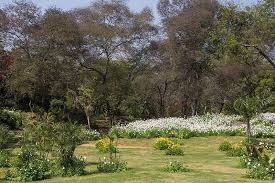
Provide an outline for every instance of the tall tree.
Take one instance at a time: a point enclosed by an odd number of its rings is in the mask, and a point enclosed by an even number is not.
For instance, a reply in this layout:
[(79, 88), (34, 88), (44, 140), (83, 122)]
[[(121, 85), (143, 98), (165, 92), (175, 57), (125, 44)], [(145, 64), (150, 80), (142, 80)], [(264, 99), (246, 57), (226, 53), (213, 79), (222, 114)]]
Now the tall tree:
[(196, 115), (199, 111), (200, 105), (199, 101), (202, 94), (201, 82), (202, 82), (204, 74), (208, 69), (207, 56), (204, 55), (203, 50), (208, 33), (213, 26), (218, 7), (218, 3), (212, 0), (202, 1), (195, 0), (177, 1), (169, 1), (163, 0), (159, 2), (159, 11), (163, 17), (163, 21), (168, 40), (168, 47), (173, 64), (174, 71), (176, 72), (179, 89), (179, 95), (178, 97), (182, 106), (182, 115)]

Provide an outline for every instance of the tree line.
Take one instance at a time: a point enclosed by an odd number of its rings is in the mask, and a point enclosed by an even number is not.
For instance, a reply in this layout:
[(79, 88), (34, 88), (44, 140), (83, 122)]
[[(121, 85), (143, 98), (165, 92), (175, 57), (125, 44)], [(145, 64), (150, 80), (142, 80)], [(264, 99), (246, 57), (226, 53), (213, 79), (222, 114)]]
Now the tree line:
[(97, 0), (92, 2), (90, 6), (67, 11), (56, 8), (51, 8), (43, 10), (30, 1), (16, 0), (0, 10), (0, 74), (1, 108), (11, 108), (39, 113), (50, 112), (59, 121), (82, 121), (92, 128), (96, 127), (95, 121), (99, 119), (106, 119), (112, 124), (119, 119), (127, 120), (179, 116), (184, 117), (209, 113), (235, 113), (234, 102), (245, 97), (253, 97), (264, 103), (262, 112), (275, 111), (275, 63), (274, 59), (275, 21), (274, 0), (263, 0), (252, 6), (244, 8), (233, 4), (223, 4), (216, 0), (160, 0), (158, 4), (158, 11), (161, 18), (161, 25), (155, 25), (152, 10), (146, 8), (139, 12), (132, 12), (124, 1), (116, 0)]

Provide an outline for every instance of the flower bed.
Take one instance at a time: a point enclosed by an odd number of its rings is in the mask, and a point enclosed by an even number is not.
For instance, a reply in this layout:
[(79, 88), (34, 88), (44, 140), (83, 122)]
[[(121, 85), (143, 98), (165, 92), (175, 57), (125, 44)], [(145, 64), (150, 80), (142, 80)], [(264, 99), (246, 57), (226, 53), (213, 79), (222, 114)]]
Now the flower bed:
[[(139, 120), (124, 126), (116, 126), (111, 130), (119, 136), (117, 137), (132, 138), (144, 138), (167, 137), (184, 138), (188, 138), (196, 136), (206, 136), (225, 135), (229, 136), (244, 135), (246, 125), (241, 122), (241, 116), (230, 116), (219, 114), (210, 114), (202, 116), (195, 116), (187, 119), (183, 118), (165, 118), (161, 119)], [(269, 114), (263, 114), (255, 118), (265, 119), (263, 123), (258, 120), (252, 119), (252, 129), (253, 135), (259, 136), (270, 137), (275, 137), (275, 127), (272, 123), (270, 119), (273, 115)]]

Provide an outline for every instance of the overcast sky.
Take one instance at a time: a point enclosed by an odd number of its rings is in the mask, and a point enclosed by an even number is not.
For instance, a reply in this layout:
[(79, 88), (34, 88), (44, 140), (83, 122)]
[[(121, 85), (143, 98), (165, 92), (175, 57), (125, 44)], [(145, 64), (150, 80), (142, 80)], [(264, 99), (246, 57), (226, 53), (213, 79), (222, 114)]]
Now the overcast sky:
[[(83, 7), (88, 5), (94, 0), (32, 0), (32, 2), (43, 8), (46, 8), (54, 6), (54, 7), (61, 8), (67, 10), (72, 9), (78, 7)], [(139, 11), (143, 9), (145, 7), (149, 7), (154, 10), (154, 13), (157, 18), (157, 14), (156, 7), (159, 0), (128, 0), (128, 3), (131, 9), (135, 11)], [(222, 0), (225, 1), (232, 2), (237, 2), (243, 5), (248, 5), (257, 2), (257, 0)], [(0, 7), (3, 7), (4, 5), (9, 3), (13, 1), (11, 0), (0, 0)]]

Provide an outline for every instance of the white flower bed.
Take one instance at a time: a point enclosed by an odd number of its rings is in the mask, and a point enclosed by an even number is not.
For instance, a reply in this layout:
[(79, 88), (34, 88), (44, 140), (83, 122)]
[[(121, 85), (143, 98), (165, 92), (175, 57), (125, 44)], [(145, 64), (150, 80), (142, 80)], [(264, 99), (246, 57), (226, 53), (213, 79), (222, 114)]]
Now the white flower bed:
[(197, 116), (185, 119), (183, 118), (171, 118), (157, 119), (153, 119), (142, 121), (142, 120), (131, 123), (121, 128), (127, 129), (128, 130), (143, 131), (155, 129), (188, 129), (192, 131), (203, 132), (214, 131), (218, 131), (240, 129), (244, 127), (243, 125), (234, 125), (233, 122), (237, 122), (240, 118), (237, 116), (214, 115), (209, 115), (207, 116)]
[(275, 113), (264, 113), (259, 115), (253, 119), (251, 121), (252, 134), (255, 135), (262, 134), (264, 136), (271, 136), (275, 137), (275, 122), (274, 124), (275, 118)]
[[(166, 118), (160, 119), (140, 120), (136, 121), (124, 126), (115, 127), (118, 131), (122, 131), (125, 133), (140, 133), (140, 134), (148, 132), (155, 130), (161, 132), (159, 133), (175, 129), (179, 130), (182, 129), (186, 129), (192, 132), (201, 133), (219, 133), (239, 131), (245, 133), (246, 124), (240, 122), (241, 117), (232, 115), (232, 116), (223, 115), (217, 114), (212, 114), (214, 115), (196, 116), (187, 119), (181, 118)], [(266, 136), (270, 136), (275, 135), (275, 127), (271, 121), (275, 117), (275, 113), (265, 113), (267, 114), (262, 114), (252, 120), (252, 131), (254, 135), (261, 134)], [(258, 123), (260, 118), (264, 123)]]

